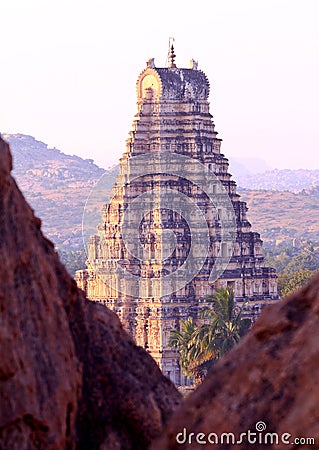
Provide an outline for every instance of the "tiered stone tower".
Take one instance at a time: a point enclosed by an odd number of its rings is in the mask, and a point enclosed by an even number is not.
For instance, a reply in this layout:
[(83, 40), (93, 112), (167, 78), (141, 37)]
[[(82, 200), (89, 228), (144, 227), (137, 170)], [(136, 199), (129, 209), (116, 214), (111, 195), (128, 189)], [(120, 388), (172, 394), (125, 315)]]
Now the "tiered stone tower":
[[(133, 335), (137, 344), (147, 349), (167, 376), (177, 384), (185, 383), (178, 364), (178, 354), (168, 346), (170, 330), (179, 326), (179, 321), (191, 316), (196, 318), (208, 295), (212, 295), (217, 288), (233, 288), (237, 302), (247, 301), (246, 310), (249, 315), (258, 315), (261, 308), (277, 299), (277, 277), (274, 269), (265, 266), (260, 235), (251, 231), (251, 226), (246, 217), (247, 207), (236, 192), (236, 185), (228, 171), (228, 161), (220, 151), (221, 141), (217, 136), (208, 103), (209, 81), (193, 59), (189, 69), (176, 68), (173, 46), (170, 51), (168, 68), (157, 68), (151, 58), (137, 80), (138, 109), (120, 164), (120, 173), (113, 188), (113, 197), (102, 213), (102, 220), (95, 235), (88, 240), (88, 270), (78, 271), (76, 277), (77, 282), (91, 300), (102, 302), (118, 314), (125, 328)], [(192, 239), (197, 240), (196, 236), (205, 236), (205, 229), (195, 225), (203, 215), (207, 226), (208, 254), (192, 250)], [(209, 193), (192, 178), (192, 172), (198, 172), (198, 165), (212, 182), (212, 191), (218, 200), (212, 204)], [(233, 214), (233, 238), (223, 238), (222, 225), (229, 222)], [(211, 276), (215, 268), (221, 261), (224, 266), (217, 279)], [(191, 262), (182, 276), (177, 275), (193, 251)], [(185, 195), (191, 200), (191, 208), (184, 210), (181, 206)], [(166, 158), (167, 174), (159, 168), (158, 161)], [(194, 276), (188, 276), (200, 258), (202, 260)], [(135, 210), (129, 219), (124, 219), (128, 209)], [(224, 207), (225, 194), (232, 211)], [(144, 214), (139, 214), (141, 204), (147, 205)], [(180, 168), (187, 165), (191, 160), (189, 171)], [(173, 244), (169, 232), (173, 232), (175, 236)], [(173, 190), (181, 198), (175, 200)], [(133, 207), (140, 198), (139, 208)], [(168, 154), (173, 162), (167, 162)], [(169, 284), (165, 281), (172, 275)], [(193, 207), (201, 213), (194, 213)]]

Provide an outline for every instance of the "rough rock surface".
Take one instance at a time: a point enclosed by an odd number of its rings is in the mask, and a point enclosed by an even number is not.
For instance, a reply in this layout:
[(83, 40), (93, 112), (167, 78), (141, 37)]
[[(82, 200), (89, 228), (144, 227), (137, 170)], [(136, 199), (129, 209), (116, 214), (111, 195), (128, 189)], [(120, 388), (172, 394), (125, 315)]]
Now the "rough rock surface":
[(180, 400), (180, 396), (173, 385), (163, 376), (155, 363), (143, 349), (136, 347), (132, 340), (123, 330), (117, 317), (105, 307), (87, 300), (59, 261), (52, 244), (41, 233), (40, 220), (36, 218), (10, 175), (12, 162), (8, 145), (0, 138), (0, 380), (0, 450), (52, 450), (67, 449), (89, 450), (144, 449), (158, 433)]
[[(153, 442), (152, 450), (213, 448), (218, 449), (285, 449), (290, 448), (315, 449), (319, 448), (319, 320), (319, 276), (316, 276), (307, 286), (297, 293), (265, 311), (242, 342), (221, 361), (202, 385), (178, 408), (158, 441)], [(226, 436), (221, 444), (221, 433), (234, 433), (236, 438), (250, 430), (256, 433), (256, 424), (261, 421), (265, 423), (267, 429), (256, 436), (251, 435), (250, 442), (227, 444)], [(290, 433), (292, 437), (284, 436), (289, 442), (294, 442), (295, 437), (315, 438), (315, 445), (289, 445), (282, 441), (283, 433)], [(217, 445), (210, 444), (207, 437), (212, 431), (220, 437)], [(276, 432), (279, 436), (278, 446), (274, 435), (274, 444), (270, 444), (270, 435), (265, 440), (267, 432)], [(216, 437), (212, 435), (208, 439), (216, 442)], [(255, 436), (258, 440), (256, 444), (251, 443)], [(207, 445), (195, 442), (200, 441), (207, 441)], [(176, 441), (177, 434), (183, 432), (178, 437), (180, 444)], [(198, 436), (197, 433), (205, 433), (206, 436)], [(263, 429), (263, 424), (257, 426)]]

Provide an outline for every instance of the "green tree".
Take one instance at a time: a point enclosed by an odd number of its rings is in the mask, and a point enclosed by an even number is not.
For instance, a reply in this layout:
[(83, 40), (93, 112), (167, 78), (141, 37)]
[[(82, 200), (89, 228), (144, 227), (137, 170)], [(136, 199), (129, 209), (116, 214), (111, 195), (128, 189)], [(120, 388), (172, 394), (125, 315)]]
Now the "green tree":
[(316, 270), (319, 266), (319, 254), (317, 250), (317, 252), (311, 251), (306, 248), (303, 251), (303, 252), (293, 258), (290, 262), (285, 269), (285, 273), (290, 274), (297, 273), (302, 270), (307, 270), (311, 271)]
[(301, 270), (287, 274), (280, 274), (278, 280), (278, 290), (279, 294), (282, 298), (287, 296), (293, 293), (305, 285), (316, 272), (308, 269), (301, 269)]
[(279, 253), (279, 254), (272, 256), (268, 254), (267, 257), (267, 262), (270, 266), (275, 268), (279, 273), (283, 273), (285, 270), (288, 264), (292, 261), (292, 257), (288, 255), (286, 251), (284, 250)]
[(286, 274), (291, 275), (305, 269), (312, 270), (317, 270), (319, 267), (319, 248), (315, 246), (312, 242), (306, 242), (301, 249), (285, 248), (283, 249), (280, 245), (276, 246), (269, 251), (266, 256), (268, 264), (276, 269), (279, 274)]
[(82, 269), (84, 269), (86, 266), (85, 262), (87, 258), (86, 254), (84, 249), (78, 250), (62, 250), (62, 249), (58, 251), (61, 261), (65, 266), (72, 277), (74, 277), (76, 271)]

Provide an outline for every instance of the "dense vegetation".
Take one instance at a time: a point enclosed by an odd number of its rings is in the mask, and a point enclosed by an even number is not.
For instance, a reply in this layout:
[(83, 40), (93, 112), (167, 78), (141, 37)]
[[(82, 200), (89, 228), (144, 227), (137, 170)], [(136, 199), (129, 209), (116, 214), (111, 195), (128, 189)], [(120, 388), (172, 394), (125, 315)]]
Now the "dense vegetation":
[(284, 297), (292, 293), (303, 286), (319, 269), (319, 246), (316, 246), (312, 243), (307, 242), (297, 246), (290, 246), (285, 243), (276, 246), (267, 244), (267, 248), (266, 259), (268, 264), (276, 269), (278, 274), (278, 290), (281, 297)]
[(66, 250), (62, 250), (62, 249), (58, 251), (60, 258), (62, 262), (65, 266), (72, 277), (74, 277), (76, 271), (81, 269), (85, 269), (86, 268), (86, 264), (85, 264), (87, 257), (84, 249), (82, 250), (71, 250), (73, 249)]

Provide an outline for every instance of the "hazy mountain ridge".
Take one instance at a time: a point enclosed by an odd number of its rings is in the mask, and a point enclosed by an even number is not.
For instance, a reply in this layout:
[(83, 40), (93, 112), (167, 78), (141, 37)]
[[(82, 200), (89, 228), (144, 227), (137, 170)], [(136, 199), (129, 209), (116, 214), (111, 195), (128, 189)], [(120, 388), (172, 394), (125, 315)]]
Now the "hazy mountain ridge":
[(68, 155), (55, 148), (50, 148), (44, 143), (35, 139), (34, 137), (21, 134), (5, 134), (1, 136), (10, 144), (13, 151), (14, 173), (18, 173), (22, 171), (32, 175), (58, 179), (69, 178), (82, 181), (81, 176), (94, 180), (102, 175), (106, 171), (95, 164), (92, 159), (84, 159), (75, 155)]
[(305, 189), (310, 189), (319, 186), (319, 169), (299, 169), (295, 170), (289, 169), (272, 169), (274, 170), (267, 171), (263, 173), (238, 175), (236, 181), (239, 186), (246, 189), (261, 190), (259, 189), (270, 190), (288, 191), (296, 193), (300, 192)]
[(277, 242), (297, 240), (304, 240), (319, 243), (319, 187), (296, 193), (285, 191), (281, 191), (238, 189), (242, 200), (247, 202), (248, 209), (248, 219), (252, 225), (252, 229), (260, 233), (263, 240), (268, 241)]
[(91, 160), (65, 154), (57, 149), (51, 149), (44, 143), (30, 136), (19, 134), (4, 134), (3, 138), (9, 143), (13, 156), (13, 163), (14, 167), (13, 174), (20, 188), (43, 223), (43, 229), (47, 236), (59, 247), (69, 245), (73, 248), (82, 247), (82, 215), (86, 200), (91, 190), (99, 178), (104, 174), (105, 170), (99, 167)]
[[(14, 159), (14, 174), (19, 186), (39, 217), (42, 219), (44, 233), (60, 248), (73, 249), (82, 248), (82, 217), (85, 204), (91, 190), (104, 173), (108, 175), (103, 184), (109, 195), (117, 173), (118, 167), (106, 171), (94, 164), (92, 160), (84, 159), (77, 156), (67, 155), (56, 149), (49, 149), (46, 144), (31, 137), (20, 134), (12, 135), (7, 134), (3, 136), (10, 144)], [(275, 170), (253, 176), (247, 174), (243, 177), (234, 178), (240, 186), (250, 187), (254, 178), (262, 190), (239, 188), (239, 192), (242, 196), (242, 200), (247, 201), (249, 209), (248, 218), (252, 225), (253, 230), (261, 233), (261, 237), (266, 241), (293, 239), (309, 239), (319, 242), (319, 188), (315, 183), (319, 184), (319, 170), (305, 170), (301, 169), (297, 171), (287, 170)], [(285, 190), (274, 190), (277, 185), (281, 186), (286, 178)], [(305, 180), (301, 182), (301, 174), (305, 174)], [(288, 186), (292, 186), (291, 191), (286, 190)], [(269, 185), (271, 190), (264, 190)], [(292, 190), (300, 192), (293, 194)]]

